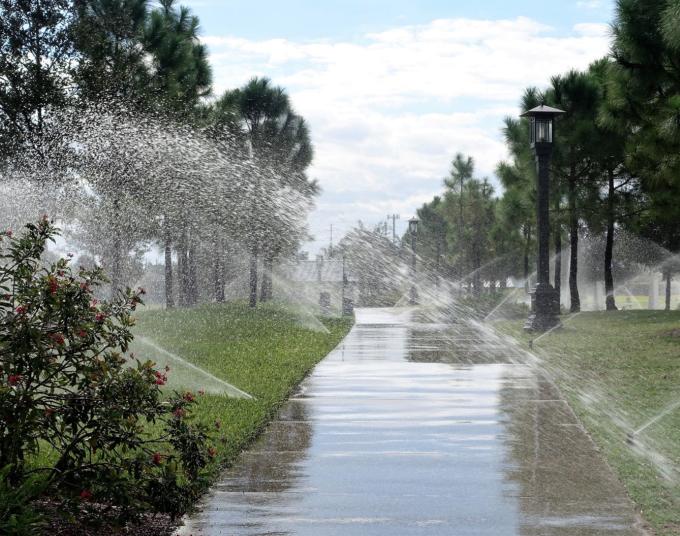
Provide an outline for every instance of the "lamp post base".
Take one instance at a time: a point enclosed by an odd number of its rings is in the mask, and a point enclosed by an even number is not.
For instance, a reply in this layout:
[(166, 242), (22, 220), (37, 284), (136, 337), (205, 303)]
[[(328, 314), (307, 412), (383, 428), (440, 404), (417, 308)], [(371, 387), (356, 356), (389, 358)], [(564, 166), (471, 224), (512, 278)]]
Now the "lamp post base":
[(550, 285), (538, 285), (531, 294), (531, 312), (524, 326), (524, 331), (539, 332), (543, 332), (557, 327), (561, 324), (559, 319), (560, 309), (560, 299), (559, 292)]
[(417, 290), (415, 286), (410, 287), (409, 296), (409, 304), (412, 305), (418, 305), (418, 294)]

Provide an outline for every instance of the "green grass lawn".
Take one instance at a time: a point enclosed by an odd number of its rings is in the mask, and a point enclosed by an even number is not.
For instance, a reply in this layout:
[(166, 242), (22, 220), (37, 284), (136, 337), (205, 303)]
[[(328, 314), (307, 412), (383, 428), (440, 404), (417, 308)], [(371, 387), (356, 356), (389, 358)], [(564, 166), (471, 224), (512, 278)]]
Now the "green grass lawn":
[[(252, 395), (254, 399), (239, 399), (209, 392), (198, 398), (197, 417), (214, 428), (216, 420), (222, 424), (216, 432), (218, 453), (218, 461), (212, 469), (216, 474), (221, 466), (228, 465), (243, 448), (256, 437), (295, 387), (318, 362), (338, 344), (348, 331), (352, 323), (350, 319), (327, 318), (319, 322), (276, 305), (259, 306), (254, 311), (243, 304), (211, 304), (192, 309), (145, 311), (138, 314), (135, 333), (153, 341), (157, 345), (206, 370), (215, 376)], [(202, 374), (192, 374), (182, 367), (175, 370), (171, 365), (169, 387), (187, 385), (201, 389)]]
[[(680, 535), (680, 407), (673, 409), (674, 404), (680, 402), (680, 311), (627, 310), (615, 312), (586, 312), (572, 318), (563, 316), (564, 327), (545, 336), (534, 344), (533, 352), (542, 358), (544, 367), (557, 383), (640, 509), (644, 518), (658, 535)], [(500, 321), (495, 324), (499, 330), (516, 338), (525, 346), (534, 337), (523, 332), (521, 322)], [(666, 409), (668, 413), (635, 437), (633, 445), (626, 443), (626, 434), (641, 427)]]

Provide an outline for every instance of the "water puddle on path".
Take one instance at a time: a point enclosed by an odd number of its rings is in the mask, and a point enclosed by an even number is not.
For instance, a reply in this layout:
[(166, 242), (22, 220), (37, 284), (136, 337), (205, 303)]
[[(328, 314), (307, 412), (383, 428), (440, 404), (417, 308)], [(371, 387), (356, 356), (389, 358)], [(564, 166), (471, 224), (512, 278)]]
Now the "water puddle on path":
[(473, 324), (438, 324), (422, 322), (410, 310), (358, 309), (357, 323), (342, 344), (320, 363), (252, 449), (244, 453), (203, 502), (201, 512), (188, 521), (181, 534), (345, 536), (360, 535), (625, 535), (634, 534), (634, 508), (572, 413), (552, 384), (508, 353), (513, 349), (485, 343)]

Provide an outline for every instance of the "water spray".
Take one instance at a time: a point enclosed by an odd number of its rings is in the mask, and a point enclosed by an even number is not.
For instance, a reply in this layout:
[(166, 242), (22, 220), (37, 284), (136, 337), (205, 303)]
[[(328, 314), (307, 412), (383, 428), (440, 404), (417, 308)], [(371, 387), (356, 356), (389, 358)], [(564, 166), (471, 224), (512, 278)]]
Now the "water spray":
[(680, 407), (680, 400), (673, 403), (668, 406), (658, 414), (632, 433), (634, 436), (642, 432), (673, 411), (679, 407)]
[(582, 313), (582, 311), (577, 312), (571, 315), (566, 319), (564, 321), (559, 323), (537, 337), (529, 341), (529, 348), (533, 350), (534, 343), (538, 341), (542, 338), (546, 336), (557, 329), (563, 327), (565, 323), (569, 322), (571, 320)]

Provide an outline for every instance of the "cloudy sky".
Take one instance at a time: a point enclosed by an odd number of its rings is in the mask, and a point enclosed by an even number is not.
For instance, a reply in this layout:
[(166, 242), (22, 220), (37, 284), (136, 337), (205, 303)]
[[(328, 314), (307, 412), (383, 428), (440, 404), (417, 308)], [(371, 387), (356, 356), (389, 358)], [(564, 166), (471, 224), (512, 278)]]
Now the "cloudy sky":
[(384, 219), (388, 213), (401, 214), (401, 227), (419, 206), (440, 192), (453, 155), (459, 150), (474, 157), (479, 175), (492, 178), (496, 163), (506, 157), (500, 130), (504, 116), (518, 114), (518, 102), (526, 86), (544, 87), (551, 75), (586, 66), (608, 52), (613, 0), (477, 0), (258, 0), (186, 0), (201, 20), (202, 38), (210, 50), (215, 93), (244, 84), (251, 76), (266, 76), (287, 89), (297, 111), (309, 121), (316, 153), (310, 176), (318, 180), (323, 190), (309, 224), (316, 239), (305, 247), (313, 253), (329, 242), (329, 225), (333, 224), (335, 241), (359, 219), (370, 225)]

